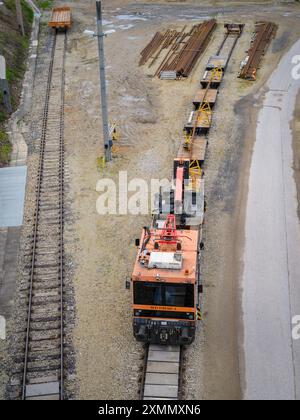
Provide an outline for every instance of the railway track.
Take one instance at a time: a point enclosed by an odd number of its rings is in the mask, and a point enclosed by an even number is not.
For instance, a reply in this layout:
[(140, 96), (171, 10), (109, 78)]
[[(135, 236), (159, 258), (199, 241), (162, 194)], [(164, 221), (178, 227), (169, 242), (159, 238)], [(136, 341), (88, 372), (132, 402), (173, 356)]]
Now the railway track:
[[(241, 34), (241, 32), (230, 32), (230, 28), (227, 33), (224, 36), (224, 38), (218, 50), (216, 55), (226, 57), (226, 63), (224, 69), (225, 71), (234, 49)], [(230, 27), (230, 24), (226, 26)]]
[(181, 362), (183, 349), (179, 346), (170, 346), (150, 345), (146, 347), (145, 352), (143, 375), (141, 386), (140, 398), (143, 400), (177, 400), (180, 398), (181, 390), (181, 376), (182, 364)]
[[(155, 345), (151, 345), (146, 346), (144, 360), (143, 372), (140, 390), (140, 399), (145, 400), (178, 400), (183, 398), (183, 361), (184, 347), (179, 345), (175, 346)], [(222, 41), (215, 57), (222, 57), (222, 68), (213, 67), (210, 71), (212, 72), (210, 79), (207, 79), (207, 83), (204, 89), (203, 99), (198, 111), (195, 113), (192, 133), (190, 141), (190, 155), (189, 160), (192, 161), (193, 144), (197, 139), (196, 133), (197, 121), (202, 109), (202, 105), (205, 104), (208, 93), (210, 89), (217, 89), (210, 86), (215, 79), (214, 71), (218, 70), (219, 76), (217, 90), (219, 90), (230, 59), (240, 36), (243, 30), (244, 24), (225, 24), (227, 30)], [(209, 132), (210, 124), (207, 128)]]
[(67, 39), (67, 32), (54, 32), (52, 40), (52, 46), (43, 117), (36, 188), (36, 197), (35, 210), (30, 248), (30, 261), (24, 274), (28, 275), (26, 336), (23, 357), (23, 368), (21, 374), (20, 393), (17, 398), (25, 400), (48, 399), (55, 400), (64, 399), (64, 243), (64, 112), (65, 78), (65, 62)]

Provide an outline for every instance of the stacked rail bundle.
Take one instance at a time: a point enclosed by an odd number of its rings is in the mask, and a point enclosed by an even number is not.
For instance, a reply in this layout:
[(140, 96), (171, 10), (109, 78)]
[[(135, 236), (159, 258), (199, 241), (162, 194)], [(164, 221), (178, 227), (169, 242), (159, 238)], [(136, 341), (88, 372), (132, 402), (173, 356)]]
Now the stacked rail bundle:
[[(161, 79), (162, 77), (162, 71), (166, 74), (168, 71), (169, 70), (165, 70), (168, 63), (174, 59), (174, 57), (178, 56), (179, 53), (183, 45), (186, 38), (191, 36), (193, 32), (197, 26), (193, 26), (193, 27), (190, 32), (185, 32), (186, 27), (186, 25), (173, 41), (171, 47), (162, 61), (155, 74), (155, 76), (160, 76)], [(175, 74), (174, 78), (176, 79), (176, 73), (173, 69), (173, 71), (169, 71), (170, 72)]]
[(174, 40), (176, 40), (180, 33), (175, 30), (168, 30), (165, 35), (165, 38), (163, 42), (161, 47), (153, 58), (149, 65), (149, 68), (153, 65), (158, 58), (160, 54), (163, 49), (167, 49), (173, 44)]
[[(141, 53), (141, 57), (139, 62), (139, 66), (146, 64), (149, 59), (155, 55), (154, 59), (157, 59), (162, 49), (167, 48), (170, 46), (174, 38), (177, 37), (178, 32), (175, 30), (167, 30), (165, 33), (157, 32)], [(153, 61), (149, 64), (149, 68), (153, 63)]]
[(248, 52), (248, 55), (244, 61), (241, 66), (241, 70), (238, 77), (254, 81), (256, 80), (257, 69), (258, 69), (262, 58), (266, 51), (271, 41), (275, 37), (277, 30), (277, 25), (271, 22), (262, 22), (256, 24), (254, 40), (253, 39), (252, 44)]
[(151, 55), (157, 51), (161, 44), (164, 37), (163, 33), (157, 32), (152, 39), (147, 45), (141, 53), (141, 57), (139, 62), (139, 66), (141, 66), (145, 64), (151, 56)]
[(201, 55), (205, 49), (210, 39), (212, 34), (216, 27), (216, 21), (214, 19), (195, 26), (192, 30), (190, 37), (178, 54), (171, 60), (169, 60), (164, 64), (160, 70), (160, 72), (171, 71), (175, 71), (178, 77), (188, 77), (195, 65)]

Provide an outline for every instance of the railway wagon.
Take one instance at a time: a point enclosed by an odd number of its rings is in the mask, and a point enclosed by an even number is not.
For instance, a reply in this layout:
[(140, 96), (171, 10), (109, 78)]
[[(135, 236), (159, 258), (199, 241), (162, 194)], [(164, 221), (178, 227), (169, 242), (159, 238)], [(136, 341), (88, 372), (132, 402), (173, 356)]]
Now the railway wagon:
[(135, 242), (139, 248), (130, 282), (126, 280), (126, 288), (133, 286), (132, 301), (133, 323), (133, 332), (136, 339), (149, 344), (179, 346), (191, 344), (195, 337), (197, 321), (201, 319), (201, 305), (203, 289), (200, 267), (201, 252), (204, 248), (202, 241), (202, 231), (206, 206), (204, 191), (204, 173), (201, 166), (204, 160), (207, 140), (201, 131), (209, 132), (212, 119), (212, 106), (215, 102), (227, 65), (237, 41), (243, 30), (243, 24), (225, 24), (226, 33), (216, 56), (212, 56), (201, 80), (200, 100), (194, 101), (195, 108), (185, 126), (186, 135), (179, 151), (178, 158), (174, 159), (173, 185), (160, 188), (160, 192), (156, 194), (151, 228), (144, 227), (141, 239)]
[(57, 7), (52, 9), (52, 13), (51, 18), (48, 25), (51, 27), (55, 29), (68, 29), (71, 27), (72, 23), (71, 12), (71, 8), (66, 6), (62, 7)]

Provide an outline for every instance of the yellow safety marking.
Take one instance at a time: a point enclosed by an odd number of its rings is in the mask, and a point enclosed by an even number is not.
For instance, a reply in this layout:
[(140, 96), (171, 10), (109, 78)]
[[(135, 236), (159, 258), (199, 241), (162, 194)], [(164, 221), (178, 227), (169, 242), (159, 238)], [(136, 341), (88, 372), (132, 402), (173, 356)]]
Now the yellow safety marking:
[(197, 187), (199, 179), (201, 179), (202, 175), (202, 170), (200, 164), (198, 160), (193, 160), (190, 162), (189, 175), (190, 173), (191, 185), (192, 188), (195, 192), (197, 189)]
[(209, 103), (210, 102), (205, 101), (202, 105), (199, 111), (198, 117), (197, 119), (198, 125), (203, 125), (210, 126), (211, 120), (212, 111), (210, 106)]
[(201, 321), (203, 318), (201, 310), (198, 306), (197, 308), (197, 320)]
[(192, 140), (192, 136), (188, 134), (185, 134), (184, 149), (185, 147), (188, 151), (190, 148), (191, 142)]
[(97, 169), (100, 170), (105, 168), (105, 163), (106, 165), (105, 158), (103, 155), (102, 157), (98, 157), (97, 160)]
[(210, 81), (221, 81), (223, 75), (223, 71), (221, 67), (217, 67), (213, 69), (211, 73), (211, 77)]

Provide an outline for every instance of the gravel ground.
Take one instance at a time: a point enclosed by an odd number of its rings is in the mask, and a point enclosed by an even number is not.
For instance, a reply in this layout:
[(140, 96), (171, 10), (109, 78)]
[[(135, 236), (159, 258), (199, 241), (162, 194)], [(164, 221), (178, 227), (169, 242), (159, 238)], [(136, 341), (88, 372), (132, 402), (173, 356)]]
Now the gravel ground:
[[(172, 169), (172, 160), (176, 155), (185, 119), (207, 58), (215, 52), (224, 33), (220, 24), (208, 49), (191, 77), (179, 83), (164, 82), (146, 77), (145, 70), (137, 67), (139, 53), (157, 30), (172, 26), (177, 27), (190, 22), (189, 13), (208, 14), (204, 7), (197, 9), (181, 5), (146, 8), (148, 16), (145, 21), (116, 17), (127, 15), (127, 8), (116, 10), (130, 2), (113, 0), (105, 3), (105, 19), (114, 23), (106, 28), (116, 30), (106, 38), (107, 70), (111, 117), (119, 122), (122, 137), (114, 161), (102, 171), (97, 170), (97, 158), (102, 151), (98, 85), (98, 62), (96, 41), (83, 35), (83, 29), (94, 29), (94, 1), (75, 1), (69, 3), (73, 7), (74, 25), (69, 35), (66, 65), (66, 153), (69, 187), (67, 194), (69, 215), (66, 226), (68, 265), (68, 281), (74, 283), (76, 304), (76, 328), (67, 332), (73, 340), (77, 358), (76, 375), (78, 381), (77, 398), (131, 399), (137, 397), (142, 348), (132, 337), (130, 307), (131, 295), (124, 288), (124, 280), (131, 272), (135, 256), (134, 239), (140, 235), (141, 227), (150, 223), (150, 216), (99, 216), (96, 211), (96, 202), (99, 195), (96, 191), (96, 182), (104, 176), (117, 181), (119, 170), (127, 170), (129, 179), (140, 177), (147, 179), (169, 177)], [(240, 319), (239, 292), (239, 254), (235, 248), (243, 239), (243, 225), (238, 218), (243, 214), (245, 188), (253, 138), (249, 122), (255, 123), (255, 110), (251, 102), (255, 93), (262, 85), (294, 37), (291, 30), (298, 21), (291, 15), (284, 17), (286, 6), (275, 14), (271, 6), (251, 7), (246, 6), (234, 15), (230, 8), (217, 11), (220, 20), (247, 20), (247, 27), (232, 58), (218, 101), (206, 165), (206, 184), (208, 204), (205, 232), (206, 249), (204, 254), (203, 271), (206, 286), (204, 300), (205, 319), (194, 344), (186, 352), (185, 398), (241, 398), (237, 327)], [(267, 15), (281, 24), (277, 39), (266, 59), (257, 84), (250, 84), (236, 79), (237, 70), (248, 46), (255, 18), (265, 19)], [(28, 161), (29, 171), (24, 238), (30, 229), (36, 160), (33, 147)], [(38, 127), (34, 124), (40, 117), (38, 100), (33, 112), (32, 140), (38, 138)], [(47, 60), (47, 47), (40, 51), (40, 61)], [(43, 94), (43, 82), (36, 85), (36, 96)], [(134, 4), (130, 9), (130, 16), (144, 7)], [(70, 373), (73, 380), (74, 369), (71, 363)], [(73, 382), (69, 387), (71, 396), (74, 389)], [(41, 65), (41, 73), (47, 68)]]
[[(141, 365), (141, 345), (134, 341), (132, 335), (130, 307), (131, 294), (124, 290), (125, 277), (131, 273), (136, 252), (133, 239), (140, 235), (141, 227), (150, 222), (150, 216), (99, 216), (96, 212), (96, 202), (98, 195), (95, 190), (97, 181), (104, 176), (117, 181), (119, 170), (128, 170), (128, 180), (137, 177), (146, 179), (170, 176), (172, 168), (167, 162), (176, 154), (183, 122), (182, 111), (186, 109), (197, 83), (196, 77), (173, 87), (171, 100), (169, 89), (165, 89), (158, 80), (148, 79), (137, 66), (138, 53), (149, 39), (149, 35), (161, 26), (143, 22), (126, 31), (121, 29), (107, 38), (106, 44), (111, 115), (119, 122), (122, 136), (116, 158), (102, 173), (97, 172), (96, 159), (101, 148), (100, 137), (97, 59), (97, 49), (95, 41), (80, 35), (80, 31), (93, 25), (93, 10), (86, 9), (84, 15), (76, 12), (77, 24), (69, 38), (69, 52), (67, 58), (67, 76), (66, 133), (72, 195), (72, 209), (75, 221), (70, 237), (69, 252), (74, 255), (74, 280), (76, 292), (77, 324), (75, 332), (75, 345), (78, 356), (77, 370), (79, 381), (79, 397), (85, 399), (94, 398), (131, 399), (137, 397), (139, 372)], [(134, 48), (124, 49), (130, 39)], [(111, 20), (111, 16), (106, 16), (106, 20)], [(76, 247), (72, 240), (76, 237)], [(170, 119), (170, 106), (173, 113)], [(126, 19), (122, 24), (127, 25)]]
[[(136, 398), (141, 347), (132, 338), (130, 310), (130, 294), (124, 291), (124, 278), (130, 274), (135, 256), (133, 241), (140, 233), (141, 226), (150, 221), (149, 217), (98, 216), (95, 207), (97, 196), (95, 188), (98, 179), (103, 176), (117, 180), (118, 170), (128, 170), (128, 177), (162, 177), (170, 175), (171, 165), (167, 164), (175, 156), (183, 123), (199, 79), (197, 70), (187, 81), (176, 84), (145, 78), (143, 70), (137, 67), (138, 54), (155, 31), (166, 26), (164, 19), (171, 25), (183, 24), (188, 20), (178, 16), (187, 12), (184, 8), (170, 14), (170, 6), (150, 12), (160, 14), (159, 25), (156, 20), (137, 22), (126, 30), (116, 24), (116, 15), (122, 15), (122, 25), (132, 25), (132, 19), (126, 20), (127, 9), (116, 11), (112, 10), (106, 10), (105, 19), (110, 22), (107, 28), (117, 30), (106, 39), (106, 48), (111, 116), (120, 123), (122, 135), (117, 158), (101, 174), (97, 172), (96, 161), (101, 145), (98, 138), (101, 127), (98, 119), (97, 54), (95, 42), (79, 34), (83, 29), (92, 28), (93, 8), (79, 8), (75, 11), (77, 23), (70, 36), (67, 63), (72, 80), (68, 77), (67, 131), (72, 198), (72, 208), (75, 219), (74, 229), (70, 234), (70, 252), (74, 257), (74, 279), (76, 292), (77, 324), (75, 331), (75, 347), (77, 351), (77, 368), (80, 398)], [(203, 266), (203, 272), (206, 284), (205, 301), (205, 320), (194, 345), (186, 352), (186, 398), (241, 398), (237, 329), (240, 317), (240, 308), (236, 300), (238, 287), (237, 268), (239, 260), (234, 252), (235, 242), (234, 234), (237, 221), (236, 203), (240, 180), (237, 171), (243, 171), (239, 164), (244, 149), (251, 153), (246, 146), (246, 139), (240, 136), (240, 123), (244, 128), (243, 115), (238, 119), (234, 112), (235, 103), (260, 87), (289, 43), (288, 21), (282, 22), (272, 55), (266, 58), (260, 79), (255, 85), (236, 80), (236, 73), (250, 41), (255, 19), (264, 16), (257, 11), (251, 24), (247, 18), (247, 27), (232, 58), (218, 102), (206, 165), (207, 191), (209, 207), (205, 232), (206, 244)], [(196, 68), (199, 72), (224, 35), (221, 26), (214, 36), (209, 48)], [(232, 14), (228, 18), (233, 21), (242, 19)], [(249, 103), (242, 108), (249, 112)], [(76, 247), (71, 243), (75, 235)], [(129, 39), (132, 47), (126, 48)]]

